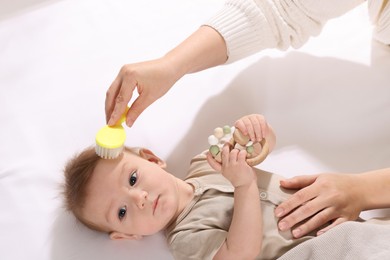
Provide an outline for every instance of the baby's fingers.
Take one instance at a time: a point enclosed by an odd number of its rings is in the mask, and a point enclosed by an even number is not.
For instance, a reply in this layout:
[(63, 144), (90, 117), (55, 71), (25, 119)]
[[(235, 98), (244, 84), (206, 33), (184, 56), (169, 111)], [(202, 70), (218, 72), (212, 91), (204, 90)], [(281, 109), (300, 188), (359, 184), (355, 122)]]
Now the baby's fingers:
[(244, 117), (237, 121), (236, 120), (235, 127), (238, 129), (246, 136), (250, 136), (248, 137), (252, 140), (255, 140), (255, 135), (252, 123), (249, 117)]
[(263, 115), (254, 115), (254, 116), (250, 118), (253, 126), (255, 137), (256, 138), (251, 140), (256, 141), (260, 142), (267, 134), (268, 132), (268, 125)]
[(219, 172), (221, 171), (221, 167), (222, 168), (220, 163), (216, 161), (210, 153), (211, 152), (207, 152), (207, 160), (210, 166), (215, 170)]
[(266, 121), (264, 116), (257, 114), (253, 114), (244, 117), (239, 120), (235, 123), (235, 127), (239, 129), (244, 135), (249, 136), (250, 140), (254, 141), (254, 142), (258, 141), (259, 142), (260, 141), (267, 135), (268, 131), (268, 125)]
[(221, 159), (222, 167), (226, 167), (229, 163), (230, 152), (230, 148), (228, 144), (225, 144), (222, 148), (221, 155)]
[(241, 150), (236, 152), (238, 152), (237, 159), (237, 161), (240, 163), (245, 163), (246, 165), (246, 158), (247, 154), (246, 150)]

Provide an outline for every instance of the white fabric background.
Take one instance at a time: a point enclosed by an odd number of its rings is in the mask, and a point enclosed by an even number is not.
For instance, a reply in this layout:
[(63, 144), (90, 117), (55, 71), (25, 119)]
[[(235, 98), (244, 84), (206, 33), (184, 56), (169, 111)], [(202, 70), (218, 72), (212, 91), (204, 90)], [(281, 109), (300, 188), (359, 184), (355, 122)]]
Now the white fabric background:
[[(104, 107), (105, 92), (123, 64), (159, 57), (180, 42), (222, 6), (224, 0), (110, 1), (106, 0), (26, 1), (15, 2), (0, 0), (0, 120), (0, 250), (2, 259), (172, 259), (161, 234), (139, 241), (110, 241), (107, 236), (87, 230), (61, 209), (60, 185), (63, 179), (61, 170), (65, 162), (73, 153), (93, 144), (96, 131), (105, 124)], [(239, 116), (249, 113), (263, 113), (274, 127), (278, 138), (277, 148), (260, 167), (287, 176), (328, 171), (357, 172), (389, 166), (390, 145), (390, 48), (371, 41), (371, 29), (365, 3), (344, 16), (329, 22), (320, 36), (313, 38), (301, 49), (284, 52), (269, 50), (233, 64), (186, 76), (161, 100), (152, 105), (127, 132), (127, 145), (148, 147), (168, 162), (169, 170), (183, 177), (190, 158), (198, 152), (207, 148), (207, 137), (215, 127), (233, 123)]]

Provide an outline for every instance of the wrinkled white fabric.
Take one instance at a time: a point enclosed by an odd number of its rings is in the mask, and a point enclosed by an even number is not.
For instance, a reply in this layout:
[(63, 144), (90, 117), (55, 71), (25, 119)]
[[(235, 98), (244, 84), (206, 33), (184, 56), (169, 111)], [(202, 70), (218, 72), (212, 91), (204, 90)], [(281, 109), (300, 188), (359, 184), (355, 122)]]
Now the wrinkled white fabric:
[(337, 226), (322, 235), (303, 243), (292, 249), (281, 257), (279, 260), (306, 260), (304, 259), (317, 260), (339, 259), (348, 260), (378, 260), (389, 259), (390, 253), (390, 248), (388, 244), (390, 240), (390, 227), (388, 220), (378, 220), (374, 219), (364, 223), (354, 222), (347, 222)]
[[(226, 41), (228, 54), (228, 63), (238, 60), (267, 48), (276, 48), (284, 50), (289, 47), (298, 48), (308, 41), (309, 37), (318, 35), (327, 21), (346, 13), (366, 1), (362, 0), (329, 0), (325, 1), (307, 0), (290, 0), (286, 1), (276, 0), (228, 0), (220, 11), (205, 24), (210, 26), (218, 31)], [(380, 24), (384, 24), (385, 17), (381, 17)]]

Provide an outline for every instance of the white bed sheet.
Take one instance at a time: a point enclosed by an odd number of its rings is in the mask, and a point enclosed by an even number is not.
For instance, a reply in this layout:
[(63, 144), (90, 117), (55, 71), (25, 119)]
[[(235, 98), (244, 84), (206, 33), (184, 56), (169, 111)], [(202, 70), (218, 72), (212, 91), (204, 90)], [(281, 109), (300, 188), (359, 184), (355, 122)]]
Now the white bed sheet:
[[(63, 179), (61, 170), (66, 160), (74, 153), (93, 143), (95, 133), (104, 123), (104, 93), (123, 64), (158, 57), (174, 46), (214, 13), (223, 4), (223, 0), (112, 1), (104, 0), (83, 0), (53, 1), (37, 0), (10, 7), (4, 1), (0, 15), (0, 117), (1, 121), (0, 136), (0, 245), (1, 259), (172, 259), (161, 234), (139, 241), (110, 241), (107, 236), (87, 230), (61, 209), (60, 185)], [(390, 48), (371, 41), (371, 26), (368, 19), (366, 5), (364, 4), (346, 15), (329, 22), (321, 35), (310, 40), (302, 49), (283, 51), (269, 50), (236, 63), (185, 77), (161, 100), (152, 105), (127, 132), (127, 145), (148, 147), (167, 160), (170, 170), (183, 177), (192, 156), (207, 147), (207, 137), (214, 127), (234, 122), (236, 118), (247, 113), (263, 113), (274, 127), (278, 137), (277, 148), (260, 167), (287, 176), (331, 171), (344, 172), (356, 172), (389, 166), (390, 145)]]

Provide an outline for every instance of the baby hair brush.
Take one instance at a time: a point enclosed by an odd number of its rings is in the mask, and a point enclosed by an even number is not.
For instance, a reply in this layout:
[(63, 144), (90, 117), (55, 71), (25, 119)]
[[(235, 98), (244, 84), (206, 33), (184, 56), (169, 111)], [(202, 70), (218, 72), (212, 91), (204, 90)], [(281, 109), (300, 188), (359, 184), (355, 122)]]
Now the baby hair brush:
[(104, 159), (114, 159), (118, 157), (123, 151), (124, 145), (126, 138), (126, 133), (124, 128), (122, 125), (125, 120), (128, 109), (127, 108), (125, 112), (122, 116), (117, 124), (113, 126), (109, 126), (107, 125), (102, 128), (97, 132), (95, 140), (96, 142), (95, 150), (97, 155)]

